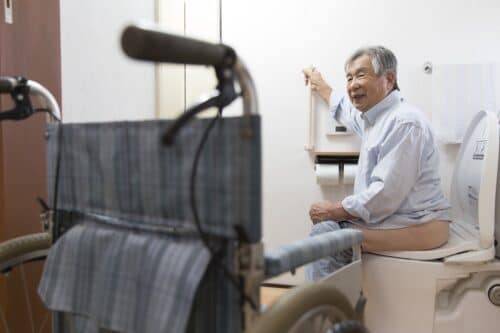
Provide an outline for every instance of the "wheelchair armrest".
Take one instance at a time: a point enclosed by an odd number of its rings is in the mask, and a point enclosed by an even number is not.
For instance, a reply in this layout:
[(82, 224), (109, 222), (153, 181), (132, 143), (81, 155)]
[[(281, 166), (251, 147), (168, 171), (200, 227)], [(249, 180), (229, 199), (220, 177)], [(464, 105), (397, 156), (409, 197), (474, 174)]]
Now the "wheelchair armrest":
[(265, 255), (265, 275), (267, 279), (292, 270), (309, 263), (334, 254), (361, 244), (362, 240), (362, 231), (351, 229), (344, 229), (313, 236), (266, 252)]

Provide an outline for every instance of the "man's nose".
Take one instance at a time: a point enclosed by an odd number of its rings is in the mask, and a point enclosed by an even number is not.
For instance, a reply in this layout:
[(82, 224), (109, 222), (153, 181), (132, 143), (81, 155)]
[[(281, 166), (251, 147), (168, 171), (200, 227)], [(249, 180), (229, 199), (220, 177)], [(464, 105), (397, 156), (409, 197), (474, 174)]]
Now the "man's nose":
[(347, 86), (348, 90), (355, 90), (359, 88), (360, 86), (359, 87), (359, 83), (354, 77), (352, 80), (348, 82)]

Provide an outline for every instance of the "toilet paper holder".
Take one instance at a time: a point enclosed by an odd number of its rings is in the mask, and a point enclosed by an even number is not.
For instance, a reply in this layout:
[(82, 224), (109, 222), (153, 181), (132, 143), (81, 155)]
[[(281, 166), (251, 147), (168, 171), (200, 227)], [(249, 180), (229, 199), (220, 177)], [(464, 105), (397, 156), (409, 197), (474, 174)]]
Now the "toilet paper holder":
[(344, 174), (344, 170), (346, 165), (357, 165), (358, 161), (358, 156), (352, 155), (343, 156), (335, 155), (318, 155), (315, 159), (315, 165), (338, 165), (338, 173), (339, 179), (343, 184)]
[(337, 164), (341, 165), (346, 164), (357, 164), (358, 162), (358, 156), (354, 155), (341, 156), (339, 155), (317, 155), (315, 161), (316, 164)]

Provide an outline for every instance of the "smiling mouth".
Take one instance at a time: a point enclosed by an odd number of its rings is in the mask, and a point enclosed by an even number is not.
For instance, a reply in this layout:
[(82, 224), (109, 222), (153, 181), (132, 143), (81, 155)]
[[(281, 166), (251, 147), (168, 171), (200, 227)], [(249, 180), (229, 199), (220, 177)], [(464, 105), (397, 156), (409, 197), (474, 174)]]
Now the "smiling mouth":
[(367, 95), (361, 94), (355, 94), (357, 95), (352, 95), (351, 97), (353, 102), (356, 103), (360, 102), (362, 98), (363, 98)]

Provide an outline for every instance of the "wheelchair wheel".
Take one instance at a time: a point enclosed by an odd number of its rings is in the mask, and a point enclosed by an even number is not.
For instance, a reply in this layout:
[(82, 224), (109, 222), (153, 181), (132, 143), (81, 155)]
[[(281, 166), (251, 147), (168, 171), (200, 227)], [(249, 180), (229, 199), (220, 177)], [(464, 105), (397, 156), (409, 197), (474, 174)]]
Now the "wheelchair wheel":
[(0, 243), (0, 333), (11, 333), (20, 332), (35, 333), (42, 332), (47, 333), (51, 332), (50, 311), (44, 307), (38, 296), (37, 289), (43, 266), (41, 260), (45, 259), (53, 239), (49, 233), (38, 233), (15, 238)]
[(347, 330), (342, 323), (351, 323), (355, 322), (359, 319), (348, 300), (342, 293), (332, 286), (324, 283), (316, 283), (295, 288), (285, 294), (259, 317), (251, 328), (249, 332), (272, 333), (306, 333), (355, 333), (357, 332), (362, 333), (366, 332), (359, 323), (360, 330), (350, 324)]

